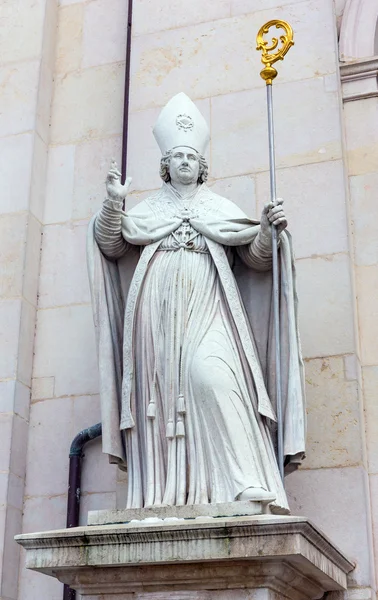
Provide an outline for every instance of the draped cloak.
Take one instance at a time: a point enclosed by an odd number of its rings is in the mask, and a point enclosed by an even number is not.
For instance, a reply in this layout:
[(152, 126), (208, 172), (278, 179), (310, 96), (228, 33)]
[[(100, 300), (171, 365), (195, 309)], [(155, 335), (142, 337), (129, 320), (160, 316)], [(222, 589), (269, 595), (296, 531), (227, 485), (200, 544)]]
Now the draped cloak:
[[(187, 214), (183, 214), (171, 185), (163, 184), (162, 189), (126, 213), (122, 211), (120, 222), (124, 246), (116, 259), (107, 258), (101, 251), (95, 237), (96, 214), (89, 226), (87, 251), (99, 364), (99, 378), (103, 434), (103, 451), (109, 455), (111, 461), (125, 469), (128, 461), (124, 433), (136, 427), (138, 408), (135, 402), (135, 361), (137, 340), (135, 334), (135, 321), (139, 302), (151, 261), (165, 239), (179, 229), (184, 221), (189, 221), (192, 228), (202, 235), (217, 271), (224, 299), (240, 342), (242, 352), (252, 377), (256, 399), (256, 410), (268, 424), (274, 440), (276, 413), (275, 382), (275, 355), (272, 301), (272, 270), (260, 270), (246, 265), (235, 248), (248, 249), (260, 232), (260, 225), (246, 216), (236, 205), (214, 193), (204, 184), (198, 188)], [(305, 445), (305, 408), (303, 367), (297, 323), (297, 301), (291, 236), (285, 231), (280, 234), (279, 263), (280, 324), (284, 451), (288, 472), (296, 467), (304, 455)]]

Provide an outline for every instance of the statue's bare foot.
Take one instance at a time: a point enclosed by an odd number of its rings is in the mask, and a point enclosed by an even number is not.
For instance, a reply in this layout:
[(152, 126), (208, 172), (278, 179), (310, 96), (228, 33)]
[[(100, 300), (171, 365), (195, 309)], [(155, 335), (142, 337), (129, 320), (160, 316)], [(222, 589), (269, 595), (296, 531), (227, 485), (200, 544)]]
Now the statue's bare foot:
[(253, 487), (249, 487), (242, 492), (236, 499), (239, 501), (252, 501), (268, 503), (269, 502), (273, 502), (276, 498), (275, 494), (266, 490), (262, 488)]

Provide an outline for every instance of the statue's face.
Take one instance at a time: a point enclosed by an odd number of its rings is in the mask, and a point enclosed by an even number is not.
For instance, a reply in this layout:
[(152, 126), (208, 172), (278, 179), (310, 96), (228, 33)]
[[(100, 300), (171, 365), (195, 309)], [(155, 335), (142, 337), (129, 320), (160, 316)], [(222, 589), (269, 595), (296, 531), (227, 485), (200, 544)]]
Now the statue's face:
[(174, 149), (170, 162), (169, 169), (171, 180), (173, 185), (177, 182), (183, 184), (189, 184), (197, 182), (199, 174), (199, 160), (195, 151), (187, 147), (179, 147)]

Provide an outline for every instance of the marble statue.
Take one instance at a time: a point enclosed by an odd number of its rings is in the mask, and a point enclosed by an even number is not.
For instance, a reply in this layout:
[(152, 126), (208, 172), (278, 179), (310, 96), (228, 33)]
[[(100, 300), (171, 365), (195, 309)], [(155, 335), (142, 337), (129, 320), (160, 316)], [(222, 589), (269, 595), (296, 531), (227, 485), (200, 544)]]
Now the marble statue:
[(275, 457), (275, 420), (274, 342), (272, 320), (271, 227), (277, 227), (279, 240), (284, 442), (287, 470), (294, 468), (304, 455), (305, 423), (303, 371), (297, 327), (295, 279), (291, 241), (281, 200), (265, 205), (260, 222), (251, 220), (232, 202), (214, 193), (206, 184), (208, 168), (204, 155), (210, 133), (205, 120), (192, 101), (181, 92), (169, 101), (161, 113), (153, 132), (162, 153), (160, 172), (163, 183), (159, 191), (127, 211), (127, 196), (131, 178), (122, 186), (116, 164), (112, 164), (106, 180), (107, 198), (90, 225), (88, 236), (88, 259), (98, 351), (103, 430), (103, 451), (128, 471), (127, 508), (168, 505), (201, 504), (263, 499), (274, 495), (273, 512), (288, 513), (288, 504)]

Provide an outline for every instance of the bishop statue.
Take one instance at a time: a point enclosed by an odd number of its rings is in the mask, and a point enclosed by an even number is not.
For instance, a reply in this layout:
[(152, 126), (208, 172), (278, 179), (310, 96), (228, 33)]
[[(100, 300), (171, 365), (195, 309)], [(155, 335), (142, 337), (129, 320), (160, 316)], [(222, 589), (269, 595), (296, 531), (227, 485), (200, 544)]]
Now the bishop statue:
[(127, 508), (133, 508), (274, 499), (270, 506), (272, 512), (287, 513), (289, 508), (276, 457), (275, 425), (276, 421), (274, 331), (272, 323), (272, 255), (271, 228), (276, 226), (279, 240), (282, 393), (285, 467), (289, 472), (300, 462), (305, 450), (305, 418), (303, 369), (297, 325), (297, 306), (292, 245), (281, 200), (265, 204), (259, 223), (248, 217), (233, 202), (216, 194), (207, 186), (208, 166), (204, 156), (209, 140), (209, 130), (205, 120), (193, 102), (181, 92), (171, 99), (160, 114), (153, 132), (162, 153), (160, 164), (161, 188), (129, 211), (126, 204), (130, 178), (122, 186), (119, 172), (114, 162), (106, 180), (107, 198), (91, 222), (88, 235), (88, 262), (98, 351), (103, 433), (103, 451), (128, 471)]

